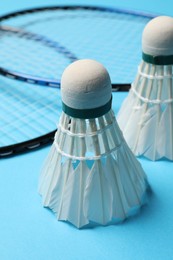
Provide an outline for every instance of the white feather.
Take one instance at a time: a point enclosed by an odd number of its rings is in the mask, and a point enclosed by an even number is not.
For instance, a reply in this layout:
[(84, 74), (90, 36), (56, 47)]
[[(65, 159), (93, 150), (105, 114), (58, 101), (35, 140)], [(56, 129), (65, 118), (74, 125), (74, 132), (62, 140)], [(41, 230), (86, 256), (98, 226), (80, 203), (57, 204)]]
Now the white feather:
[(65, 184), (64, 191), (63, 189), (61, 202), (59, 205), (60, 208), (57, 217), (60, 220), (66, 220), (70, 222), (79, 228), (89, 223), (89, 221), (85, 214), (84, 207), (85, 209), (83, 197), (84, 197), (84, 192), (86, 184), (86, 180), (89, 174), (89, 170), (85, 162), (80, 162), (80, 163), (75, 170), (71, 171)]
[(86, 120), (80, 119), (75, 119), (63, 114), (50, 154), (43, 169), (40, 180), (39, 191), (43, 198), (43, 205), (52, 209), (55, 213), (58, 220), (63, 220), (68, 221), (77, 227), (80, 228), (90, 223), (96, 223), (104, 225), (114, 222), (121, 221), (128, 217), (133, 209), (140, 208), (143, 203), (142, 196), (146, 193), (147, 185), (146, 177), (140, 165), (126, 144), (117, 123), (113, 112), (109, 111), (107, 114), (99, 118)]
[(158, 136), (162, 136), (162, 138), (159, 138), (158, 143), (158, 150), (159, 154), (163, 157), (165, 157), (171, 160), (173, 160), (173, 111), (172, 113), (173, 107), (169, 105), (168, 105), (163, 112), (160, 121), (160, 123), (158, 131)]
[(98, 223), (104, 225), (111, 221), (112, 217), (112, 200), (113, 198), (111, 192), (111, 188), (105, 174), (102, 164), (100, 160), (98, 160), (94, 162), (94, 163), (90, 173), (88, 176), (85, 189), (84, 198), (84, 209), (85, 215), (90, 221)]
[(142, 62), (139, 68), (137, 76), (127, 97), (123, 103), (117, 116), (117, 120), (127, 142), (134, 154), (138, 156), (142, 155), (152, 160), (156, 160), (165, 157), (173, 161), (173, 100), (172, 67), (171, 65), (163, 66), (154, 65)]

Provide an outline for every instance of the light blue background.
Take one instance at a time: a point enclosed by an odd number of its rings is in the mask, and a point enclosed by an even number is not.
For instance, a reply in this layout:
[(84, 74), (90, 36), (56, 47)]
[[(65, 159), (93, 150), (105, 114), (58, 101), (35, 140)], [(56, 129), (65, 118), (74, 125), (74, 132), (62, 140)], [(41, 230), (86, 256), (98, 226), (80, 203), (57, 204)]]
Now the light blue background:
[[(102, 260), (114, 259), (123, 260), (169, 260), (173, 259), (173, 164), (168, 161), (163, 161), (153, 162), (143, 159), (140, 160), (152, 187), (153, 192), (148, 205), (144, 207), (139, 215), (117, 226), (99, 227), (93, 229), (79, 230), (68, 224), (57, 221), (51, 211), (44, 209), (41, 205), (41, 199), (37, 192), (38, 180), (40, 169), (50, 147), (49, 147), (29, 153), (11, 158), (0, 160), (0, 259), (5, 260), (23, 260), (27, 259), (38, 260), (79, 260), (93, 260), (97, 259)], [(139, 10), (170, 15), (173, 14), (173, 2), (160, 0), (130, 0), (84, 1), (74, 1), (48, 0), (27, 0), (1, 0), (0, 5), (0, 14), (28, 7), (59, 4), (93, 4)], [(113, 105), (114, 111), (117, 112), (123, 99), (127, 95), (122, 93), (115, 93)]]

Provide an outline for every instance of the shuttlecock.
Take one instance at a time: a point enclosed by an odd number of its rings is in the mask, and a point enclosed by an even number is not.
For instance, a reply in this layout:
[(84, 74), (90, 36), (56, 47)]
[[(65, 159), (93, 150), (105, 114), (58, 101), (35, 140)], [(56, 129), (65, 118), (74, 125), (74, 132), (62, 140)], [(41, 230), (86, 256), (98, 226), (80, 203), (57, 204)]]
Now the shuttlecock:
[(60, 120), (57, 133), (48, 158), (41, 174), (39, 185), (39, 191), (43, 199), (43, 205), (52, 209), (55, 213), (58, 220), (63, 220), (68, 221), (79, 228), (90, 223), (97, 223), (102, 225), (106, 225), (112, 221), (121, 221), (130, 215), (144, 203), (144, 198), (146, 194), (147, 184), (146, 176), (141, 166), (127, 145), (118, 126), (113, 112), (111, 109), (111, 84), (109, 75), (106, 69), (98, 62), (91, 60), (79, 60), (68, 66), (63, 73), (61, 82), (62, 106), (63, 111)]
[(161, 16), (151, 20), (144, 29), (142, 39), (142, 61), (139, 66), (136, 78), (132, 84), (131, 89), (127, 97), (124, 101), (117, 116), (118, 123), (129, 146), (137, 157), (138, 156), (142, 155), (152, 160), (156, 160), (164, 157), (173, 160), (173, 18), (165, 16)]

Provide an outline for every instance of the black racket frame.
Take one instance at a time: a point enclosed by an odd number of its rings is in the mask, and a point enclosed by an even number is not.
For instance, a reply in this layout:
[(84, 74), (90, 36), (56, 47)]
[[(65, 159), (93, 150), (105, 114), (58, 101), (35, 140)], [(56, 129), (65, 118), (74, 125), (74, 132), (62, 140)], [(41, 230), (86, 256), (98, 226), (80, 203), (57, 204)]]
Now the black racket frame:
[[(132, 11), (118, 8), (101, 7), (97, 6), (77, 5), (61, 5), (59, 6), (47, 6), (28, 9), (26, 9), (14, 12), (9, 13), (0, 17), (0, 25), (1, 27), (1, 23), (11, 18), (17, 17), (17, 16), (39, 12), (58, 10), (86, 10), (108, 12), (124, 13), (125, 14), (137, 16), (141, 16), (152, 19), (157, 15), (150, 14), (143, 12)], [(56, 130), (55, 128), (55, 130), (51, 132), (33, 139), (23, 142), (12, 145), (6, 146), (0, 148), (0, 158), (8, 157), (33, 150), (49, 144), (53, 142), (54, 137)], [(112, 91), (114, 92), (119, 91), (117, 92), (124, 91), (129, 91), (131, 84), (129, 83), (125, 84), (121, 84), (117, 83), (116, 84), (112, 84)], [(0, 68), (0, 74), (4, 76), (8, 76), (6, 75), (11, 73), (10, 72), (4, 68)], [(15, 79), (17, 79), (21, 80), (22, 79), (16, 77)]]

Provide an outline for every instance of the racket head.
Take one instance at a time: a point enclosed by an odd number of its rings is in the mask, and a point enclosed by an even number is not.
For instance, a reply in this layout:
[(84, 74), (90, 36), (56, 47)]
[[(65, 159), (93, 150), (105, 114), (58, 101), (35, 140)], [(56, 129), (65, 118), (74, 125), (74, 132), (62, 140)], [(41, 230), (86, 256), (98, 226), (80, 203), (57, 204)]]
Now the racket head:
[[(41, 47), (35, 51), (25, 52), (29, 45), (36, 45), (36, 41), (32, 43), (32, 37), (27, 41), (28, 45), (24, 46), (24, 51), (22, 55), (18, 56), (21, 53), (14, 47), (6, 43), (6, 49), (0, 52), (1, 62), (1, 67), (18, 75), (19, 80), (21, 73), (23, 79), (30, 77), (32, 81), (34, 77), (41, 79), (41, 77), (60, 82), (60, 76), (65, 67), (75, 59), (79, 59), (88, 58), (97, 60), (104, 64), (110, 74), (113, 83), (131, 83), (136, 72), (136, 67), (140, 61), (141, 53), (141, 36), (143, 29), (147, 22), (155, 16), (150, 14), (140, 13), (124, 10), (93, 6), (48, 6), (46, 7), (29, 9), (5, 15), (0, 18), (0, 22), (2, 26), (13, 26), (21, 29), (27, 33), (38, 35), (44, 41), (40, 41), (45, 48), (44, 37), (60, 46), (58, 51), (59, 55), (51, 54), (53, 47), (48, 52), (48, 48), (41, 50)], [(15, 54), (10, 56), (17, 58), (15, 59), (25, 63), (24, 67), (14, 65), (15, 61), (10, 63), (6, 53), (16, 49)], [(17, 37), (21, 40), (22, 36), (17, 34), (14, 41), (18, 47)], [(59, 58), (61, 53), (67, 60)], [(36, 80), (37, 85), (42, 81)], [(6, 58), (2, 57), (5, 52)], [(24, 38), (24, 42), (26, 37), (23, 32)], [(31, 55), (35, 52), (35, 56)]]
[[(38, 147), (52, 141), (61, 112), (61, 104), (60, 89), (44, 88), (40, 85), (59, 87), (61, 75), (66, 66), (74, 60), (79, 59), (88, 58), (97, 60), (103, 64), (108, 70), (110, 74), (112, 82), (117, 83), (114, 85), (115, 91), (128, 90), (136, 72), (136, 68), (140, 60), (141, 52), (141, 33), (146, 23), (155, 16), (150, 15), (135, 13), (123, 10), (89, 6), (53, 6), (40, 8), (30, 9), (8, 14), (0, 18), (1, 30), (0, 35), (1, 39), (0, 44), (0, 60), (1, 64), (0, 73), (13, 79), (11, 79), (0, 76), (1, 85), (0, 90), (1, 99), (0, 110), (1, 125), (0, 136), (0, 156), (12, 155)], [(15, 78), (20, 79), (19, 81), (12, 80)], [(52, 86), (49, 82), (53, 82)]]

